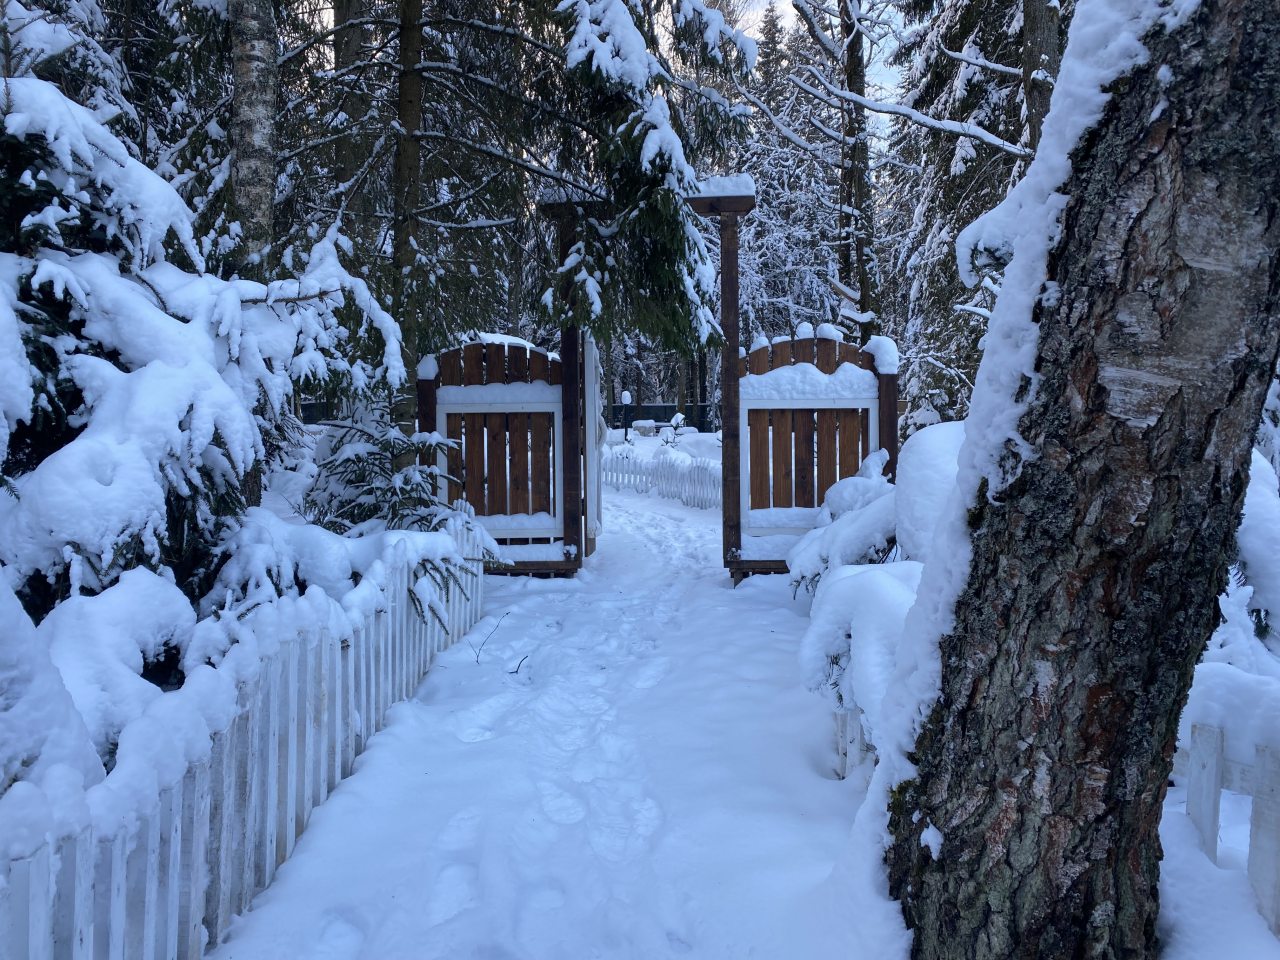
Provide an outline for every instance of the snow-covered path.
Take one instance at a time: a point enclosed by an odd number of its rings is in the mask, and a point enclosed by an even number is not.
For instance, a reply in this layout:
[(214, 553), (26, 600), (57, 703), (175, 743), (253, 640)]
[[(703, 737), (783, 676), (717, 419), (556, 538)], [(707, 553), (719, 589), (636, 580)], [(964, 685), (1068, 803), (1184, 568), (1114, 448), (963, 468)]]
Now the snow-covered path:
[(606, 497), (606, 532), (587, 570), (571, 581), (490, 578), (490, 617), (439, 659), (414, 700), (400, 704), (348, 779), (315, 814), (294, 855), (217, 953), (216, 960), (463, 958), (816, 958), (848, 954), (847, 931), (834, 929), (825, 881), (846, 841), (858, 798), (852, 786), (831, 777), (830, 714), (799, 683), (795, 650), (806, 622), (783, 577), (755, 578), (733, 591), (719, 561), (719, 514), (626, 493)]

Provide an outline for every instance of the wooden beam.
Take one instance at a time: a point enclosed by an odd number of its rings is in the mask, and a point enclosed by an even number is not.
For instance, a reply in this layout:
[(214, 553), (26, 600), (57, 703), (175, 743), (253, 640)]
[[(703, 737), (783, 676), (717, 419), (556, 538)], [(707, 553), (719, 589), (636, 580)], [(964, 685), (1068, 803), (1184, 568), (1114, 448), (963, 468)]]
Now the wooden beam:
[(898, 459), (898, 374), (896, 373), (878, 374), (878, 429), (880, 446), (888, 452), (888, 460), (884, 474), (891, 480), (896, 478), (896, 470)]
[(755, 197), (748, 195), (734, 195), (732, 196), (694, 196), (686, 199), (690, 206), (696, 213), (705, 216), (716, 216), (724, 214), (743, 215), (755, 208)]
[(581, 565), (583, 557), (583, 480), (581, 435), (580, 428), (582, 391), (580, 354), (581, 332), (575, 324), (564, 328), (561, 335), (562, 401), (562, 420), (558, 439), (563, 445), (563, 503), (559, 505), (564, 523), (564, 546), (569, 560)]
[(738, 366), (740, 343), (739, 314), (739, 246), (738, 213), (720, 211), (721, 254), (721, 324), (723, 337), (721, 386), (723, 541), (723, 558), (726, 565), (739, 557), (741, 550), (741, 507), (740, 494), (741, 476), (739, 422), (739, 387)]

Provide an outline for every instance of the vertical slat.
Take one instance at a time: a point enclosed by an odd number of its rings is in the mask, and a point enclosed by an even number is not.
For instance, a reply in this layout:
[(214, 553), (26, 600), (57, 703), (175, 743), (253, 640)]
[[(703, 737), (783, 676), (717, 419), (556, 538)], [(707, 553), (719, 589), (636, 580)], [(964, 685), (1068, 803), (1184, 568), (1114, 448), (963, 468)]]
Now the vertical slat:
[(9, 865), (10, 905), (12, 916), (11, 936), (14, 956), (30, 960), (53, 960), (53, 892), (52, 851), (46, 841), (31, 856), (12, 860)]
[(1219, 832), (1220, 799), (1223, 781), (1224, 734), (1221, 728), (1198, 724), (1192, 724), (1189, 748), (1189, 778), (1187, 796), (1187, 812), (1197, 829), (1203, 850), (1212, 862), (1217, 863), (1217, 848)]
[(507, 472), (508, 466), (506, 444), (507, 436), (506, 415), (501, 413), (491, 413), (486, 416), (487, 442), (486, 475), (487, 487), (486, 514), (491, 515), (508, 514), (507, 489)]
[(480, 385), (484, 383), (485, 353), (485, 345), (478, 343), (466, 344), (462, 349), (462, 385)]
[(837, 341), (825, 338), (816, 340), (815, 361), (820, 372), (827, 374), (835, 373), (839, 365), (839, 353)]
[(54, 903), (53, 924), (54, 956), (60, 960), (91, 960), (93, 954), (94, 900), (94, 847), (91, 831), (87, 828), (75, 836), (64, 839), (60, 844), (60, 862)]
[(506, 355), (505, 346), (500, 343), (490, 343), (485, 345), (486, 349), (485, 364), (485, 382), (493, 384), (505, 384), (507, 380)]
[(841, 479), (856, 475), (861, 463), (861, 447), (860, 434), (861, 415), (859, 410), (841, 410), (837, 412), (838, 472)]
[(327, 754), (327, 730), (326, 721), (329, 710), (328, 691), (327, 660), (325, 656), (325, 636), (323, 632), (315, 636), (309, 648), (311, 665), (310, 692), (312, 707), (310, 714), (308, 751), (310, 755), (308, 766), (310, 779), (307, 803), (308, 811), (312, 810), (322, 802), (325, 796), (325, 782)]
[(509, 513), (514, 514), (526, 514), (530, 512), (529, 425), (529, 415), (521, 413), (508, 414), (508, 432), (510, 443), (509, 461), (510, 470)]
[[(791, 507), (793, 503), (792, 482), (792, 449), (793, 433), (792, 410), (771, 410), (770, 415), (772, 431), (771, 439), (772, 451), (772, 503), (774, 507)], [(729, 491), (725, 490), (723, 494), (727, 501)]]
[[(126, 904), (126, 871), (128, 848), (128, 839), (123, 830), (119, 830), (98, 840), (95, 870), (94, 957), (106, 960), (125, 960)], [(216, 897), (209, 910), (211, 934), (217, 927), (219, 914)]]
[(864, 408), (859, 411), (860, 421), (861, 457), (863, 460), (873, 452), (871, 448), (870, 415), (870, 411)]
[(183, 817), (181, 891), (179, 911), (178, 956), (184, 960), (197, 960), (203, 953), (205, 934), (203, 923), (205, 912), (205, 899), (209, 876), (209, 858), (211, 819), (211, 765), (208, 759), (191, 766), (184, 777), (183, 798)]
[(549, 363), (547, 354), (539, 350), (529, 351), (528, 360), (528, 377), (531, 382), (548, 381), (549, 371)]
[[(814, 478), (814, 411), (806, 409), (792, 411), (794, 439), (794, 472), (795, 506), (800, 507), (815, 507)], [(804, 343), (813, 341), (798, 341)]]
[(520, 383), (528, 381), (529, 363), (530, 354), (527, 348), (521, 345), (507, 345), (507, 383)]
[(771, 369), (777, 369), (792, 365), (793, 360), (792, 345), (792, 341), (783, 341), (771, 345)]
[(337, 636), (326, 630), (324, 634), (327, 663), (327, 698), (330, 705), (327, 721), (327, 762), (324, 797), (328, 796), (343, 777), (343, 738), (347, 712), (341, 643)]
[(747, 412), (748, 424), (749, 458), (748, 457), (750, 509), (767, 509), (771, 504), (770, 464), (769, 411), (752, 409)]
[(1256, 750), (1248, 861), (1248, 874), (1257, 898), (1260, 911), (1273, 932), (1280, 936), (1280, 753), (1266, 745), (1257, 745)]
[(257, 888), (265, 888), (275, 877), (278, 855), (280, 735), (282, 684), (282, 663), (280, 650), (264, 666), (262, 672), (262, 695), (257, 750), (261, 756), (263, 776), (260, 801), (260, 834), (258, 841), (256, 884)]
[(464, 415), (463, 477), (466, 501), (481, 514), (487, 513), (485, 498), (485, 415), (470, 413)]
[(561, 359), (548, 356), (546, 381), (552, 385), (561, 385), (563, 374), (563, 365)]
[(295, 752), (295, 775), (293, 779), (294, 794), (293, 803), (295, 814), (293, 829), (295, 839), (305, 828), (310, 807), (312, 765), (310, 761), (313, 747), (311, 715), (314, 708), (311, 645), (305, 636), (296, 636), (290, 645), (295, 648), (297, 668), (296, 688), (297, 694), (297, 708), (291, 733)]
[(545, 413), (534, 413), (529, 415), (531, 438), (531, 513), (551, 512), (552, 468), (552, 440), (553, 414)]
[(253, 746), (258, 742), (261, 714), (256, 708), (265, 678), (260, 670), (257, 677), (241, 688), (242, 712), (239, 721), (243, 724), (244, 734), (240, 744), (237, 767), (239, 782), (237, 828), (241, 835), (237, 841), (238, 893), (233, 912), (239, 913), (246, 909), (255, 891), (257, 842), (257, 818), (261, 803), (262, 779), (257, 774), (258, 753)]
[[(822, 503), (827, 492), (837, 479), (837, 414), (835, 410), (825, 409), (817, 411), (816, 419), (816, 434), (815, 441), (817, 462), (816, 489), (818, 505)], [(834, 345), (834, 341), (822, 340), (818, 344), (830, 343)]]
[(158, 858), (160, 839), (158, 817), (153, 813), (141, 817), (134, 833), (134, 842), (126, 860), (126, 930), (125, 947), (127, 956), (134, 960), (154, 960), (155, 954), (153, 934), (158, 922)]
[(895, 478), (898, 455), (898, 375), (894, 373), (878, 374), (878, 398), (877, 402), (878, 418), (878, 437), (881, 448), (886, 450), (889, 458), (885, 468), (885, 475), (891, 479)]
[(463, 488), (459, 481), (463, 475), (462, 442), (463, 416), (459, 414), (446, 414), (446, 434), (449, 440), (455, 441), (446, 451), (446, 468), (451, 480), (448, 486), (448, 502), (452, 503), (462, 497)]
[(298, 642), (296, 638), (283, 643), (280, 652), (282, 663), (279, 734), (279, 764), (277, 826), (277, 863), (282, 863), (292, 853), (296, 837), (298, 764), (296, 728), (299, 711), (298, 692)]
[(440, 384), (449, 386), (462, 385), (463, 381), (462, 366), (462, 351), (456, 348), (441, 352), (438, 356), (438, 362), (440, 374)]
[(341, 768), (340, 777), (350, 776), (356, 753), (358, 714), (357, 688), (358, 670), (355, 636), (341, 639), (339, 646), (339, 654), (342, 665), (343, 701), (343, 719), (341, 749)]
[(208, 922), (209, 935), (214, 943), (219, 943), (231, 913), (231, 881), (233, 837), (237, 830), (234, 818), (235, 772), (235, 760), (238, 728), (234, 722), (214, 736), (212, 759), (210, 771), (211, 789), (209, 863), (209, 881), (206, 891), (205, 916)]
[(180, 925), (180, 899), (182, 872), (183, 790), (186, 782), (180, 781), (175, 785), (164, 789), (160, 796), (158, 865), (159, 869), (159, 892), (157, 921), (154, 931), (155, 954), (164, 960), (176, 957), (178, 952), (178, 937)]
[(798, 338), (791, 341), (792, 360), (794, 364), (804, 363), (813, 364), (815, 360), (815, 342), (813, 338)]

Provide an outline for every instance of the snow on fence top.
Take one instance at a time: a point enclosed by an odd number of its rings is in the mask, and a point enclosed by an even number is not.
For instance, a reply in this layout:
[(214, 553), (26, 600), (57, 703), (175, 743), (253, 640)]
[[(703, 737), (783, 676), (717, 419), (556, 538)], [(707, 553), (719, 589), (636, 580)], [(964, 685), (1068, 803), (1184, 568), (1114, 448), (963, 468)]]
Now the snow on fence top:
[(777, 399), (875, 399), (878, 394), (876, 376), (869, 371), (847, 362), (841, 364), (833, 374), (824, 373), (812, 364), (806, 363), (776, 368), (762, 374), (749, 374), (740, 380), (740, 398), (752, 400)]
[(756, 189), (753, 177), (745, 172), (731, 175), (710, 177), (698, 184), (697, 191), (691, 196), (698, 197), (748, 196), (756, 197)]

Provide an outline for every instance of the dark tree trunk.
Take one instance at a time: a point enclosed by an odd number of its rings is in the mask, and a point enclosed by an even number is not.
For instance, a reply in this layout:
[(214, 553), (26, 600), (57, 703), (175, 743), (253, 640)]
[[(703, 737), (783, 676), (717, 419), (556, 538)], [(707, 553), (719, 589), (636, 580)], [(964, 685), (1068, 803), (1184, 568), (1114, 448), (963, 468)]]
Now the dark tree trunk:
[(1057, 76), (1061, 56), (1060, 19), (1060, 5), (1058, 0), (1023, 0), (1023, 83), (1028, 143), (1033, 150), (1038, 147), (1044, 118), (1047, 114), (1052, 91), (1053, 78)]
[(231, 36), (234, 89), (229, 137), (232, 154), (230, 182), (234, 214), (241, 224), (243, 257), (239, 273), (262, 278), (265, 268), (259, 259), (273, 240), (276, 184), (276, 121), (278, 98), (278, 36), (272, 0), (229, 0), (228, 11)]
[[(854, 104), (845, 104), (839, 191), (840, 210), (838, 220), (840, 235), (837, 251), (837, 272), (839, 281), (845, 288), (858, 292), (858, 309), (865, 314), (878, 311), (878, 299), (874, 275), (871, 227), (873, 218), (867, 121), (864, 107)], [(840, 7), (841, 40), (844, 50), (844, 88), (865, 98), (867, 92), (864, 38), (860, 30), (861, 3), (857, 0), (842, 0)], [(868, 334), (878, 332), (878, 328), (865, 330)]]
[[(369, 98), (363, 93), (360, 63), (365, 54), (367, 29), (361, 21), (367, 12), (365, 0), (334, 0), (334, 65), (339, 78), (338, 89), (342, 91), (342, 108), (352, 126), (362, 124), (370, 108)], [(365, 222), (370, 214), (369, 191), (360, 178), (362, 170), (368, 160), (369, 144), (365, 136), (353, 129), (335, 143), (336, 178), (342, 186), (341, 200), (347, 213), (348, 224), (355, 223), (347, 228), (348, 232), (364, 237)]]
[[(1048, 263), (1059, 296), (1038, 307), (1041, 382), (1020, 429), (1038, 454), (994, 504), (980, 493), (972, 513), (973, 559), (952, 632), (941, 640), (942, 695), (916, 743), (917, 778), (895, 792), (891, 813), (890, 885), (915, 933), (914, 957), (926, 958), (1154, 957), (1157, 947), (1159, 824), (1181, 710), (1201, 651), (1214, 626), (1246, 483), (1250, 449), (1280, 338), (1280, 34), (1272, 3), (1261, 0), (1208, 0), (1171, 36), (1159, 28), (1148, 38), (1149, 62), (1118, 83), (1101, 122), (1078, 149), (1059, 246)], [(920, 841), (928, 824), (944, 836), (938, 859)]]
[(418, 69), (423, 51), (423, 0), (401, 0), (399, 34), (399, 84), (397, 96), (397, 132), (393, 176), (393, 219), (392, 258), (395, 271), (396, 315), (403, 337), (403, 354), (408, 380), (397, 402), (396, 421), (408, 435), (417, 429), (416, 369), (422, 344), (421, 305), (415, 291), (416, 286), (418, 209), (420, 205), (421, 147), (417, 136), (423, 116), (423, 79)]

